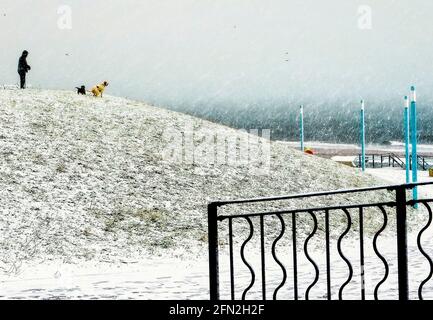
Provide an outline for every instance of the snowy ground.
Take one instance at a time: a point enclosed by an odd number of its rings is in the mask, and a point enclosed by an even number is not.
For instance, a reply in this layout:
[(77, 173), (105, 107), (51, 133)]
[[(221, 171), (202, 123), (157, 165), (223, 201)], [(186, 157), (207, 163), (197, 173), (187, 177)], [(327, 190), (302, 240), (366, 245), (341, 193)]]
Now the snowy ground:
[[(400, 168), (383, 168), (379, 169), (368, 169), (366, 170), (369, 174), (379, 178), (385, 181), (389, 182), (389, 184), (402, 184), (406, 183), (406, 172)], [(418, 187), (418, 192), (420, 197), (427, 198), (433, 198), (433, 184), (428, 186), (422, 186)], [(428, 171), (423, 171), (419, 170), (418, 173), (418, 182), (433, 182), (433, 177), (430, 177)], [(412, 172), (409, 173), (412, 175)]]
[[(230, 128), (134, 101), (109, 96), (99, 99), (78, 96), (70, 92), (36, 90), (0, 90), (0, 210), (0, 297), (5, 298), (130, 298), (139, 299), (176, 298), (207, 298), (207, 230), (206, 207), (209, 200), (277, 195), (379, 185), (385, 184), (383, 180), (326, 159), (305, 155), (280, 142), (272, 142), (270, 149), (270, 171), (261, 175), (250, 174), (251, 170), (260, 167), (261, 163), (237, 164), (187, 163), (183, 161), (168, 161), (162, 156), (169, 142), (163, 139), (165, 132), (195, 132), (194, 146), (208, 147), (203, 136), (236, 136), (249, 139), (249, 135)], [(389, 196), (386, 192), (352, 196), (349, 201), (385, 201)], [(322, 205), (347, 201), (348, 195), (317, 200), (315, 204)], [(305, 205), (294, 201), (285, 203), (285, 207)], [(373, 232), (380, 222), (372, 220)], [(260, 139), (255, 144), (265, 144), (266, 140)], [(270, 204), (275, 209), (281, 204)]]
[[(19, 276), (0, 277), (1, 290), (0, 299), (186, 299), (209, 299), (208, 268), (206, 256), (201, 259), (193, 261), (166, 259), (154, 259), (150, 261), (142, 261), (135, 264), (93, 264), (89, 262), (78, 265), (66, 265), (62, 263), (34, 267)], [(381, 286), (378, 292), (379, 299), (398, 299), (396, 248), (394, 239), (382, 238), (378, 242), (379, 251), (388, 261), (390, 270), (389, 277)], [(411, 299), (418, 299), (418, 286), (428, 275), (428, 264), (426, 259), (422, 257), (415, 245), (415, 234), (409, 237), (409, 249), (410, 295)], [(343, 299), (358, 300), (361, 296), (361, 282), (359, 256), (359, 247), (357, 242), (348, 240), (344, 245), (343, 252), (353, 266), (353, 277), (343, 291)], [(366, 299), (374, 299), (373, 293), (376, 285), (383, 279), (385, 270), (383, 264), (373, 252), (371, 239), (367, 239), (366, 244), (365, 273)], [(331, 281), (332, 299), (338, 299), (339, 289), (348, 278), (349, 272), (346, 264), (337, 254), (335, 241), (331, 247)], [(326, 299), (326, 275), (324, 251), (310, 250), (310, 254), (320, 269), (318, 282), (311, 290), (309, 299)], [(313, 282), (315, 273), (312, 266), (299, 251), (298, 274), (300, 300), (305, 298), (306, 288)], [(294, 299), (292, 261), (285, 249), (276, 253), (287, 269), (287, 279), (284, 286), (278, 291), (278, 299)], [(266, 256), (267, 266), (267, 299), (272, 299), (274, 291), (282, 282), (282, 272), (268, 252)], [(236, 299), (240, 299), (243, 292), (251, 283), (251, 275), (246, 267), (241, 262), (239, 256), (235, 256), (235, 277)], [(247, 261), (253, 266), (256, 272), (256, 282), (247, 295), (248, 299), (262, 299), (260, 267), (260, 257), (251, 250), (246, 256)], [(229, 266), (227, 256), (223, 255), (220, 261), (221, 265), (220, 282), (222, 300), (230, 298)], [(433, 299), (433, 280), (424, 285), (424, 299)], [(428, 237), (423, 237), (424, 249), (431, 254), (433, 250), (431, 231)]]
[[(65, 264), (61, 261), (30, 267), (23, 266), (19, 275), (3, 275), (0, 279), (1, 288), (0, 299), (178, 299), (208, 299), (208, 273), (207, 254), (200, 258), (189, 261), (184, 259), (162, 258), (136, 261), (135, 263), (101, 263), (88, 261), (77, 265)], [(389, 261), (390, 273), (387, 281), (379, 288), (379, 299), (397, 299), (397, 280), (395, 239), (381, 236), (378, 242), (379, 252)], [(410, 295), (411, 299), (418, 299), (418, 285), (427, 277), (429, 268), (426, 260), (420, 253), (416, 245), (416, 232), (409, 235), (409, 249)], [(374, 299), (373, 292), (375, 286), (384, 276), (384, 266), (372, 250), (372, 237), (365, 240), (366, 252), (365, 271), (366, 299)], [(346, 287), (343, 294), (343, 299), (360, 299), (359, 242), (350, 238), (345, 240), (342, 251), (350, 260), (354, 269), (353, 279)], [(326, 280), (324, 252), (316, 247), (324, 244), (319, 240), (309, 253), (318, 264), (320, 270), (318, 283), (311, 289), (310, 299), (326, 299)], [(337, 254), (335, 241), (331, 243), (332, 261), (332, 299), (338, 299), (338, 291), (348, 276), (347, 266)], [(267, 298), (272, 299), (273, 292), (282, 281), (282, 272), (270, 255), (268, 247), (266, 258), (268, 267), (267, 272)], [(299, 256), (299, 284), (300, 298), (304, 300), (306, 287), (313, 281), (314, 270), (301, 250)], [(291, 256), (287, 256), (287, 248), (277, 250), (278, 256), (288, 270), (288, 277), (285, 285), (278, 293), (278, 299), (293, 299), (293, 281)], [(250, 274), (235, 252), (236, 298), (238, 299), (251, 280)], [(246, 298), (261, 299), (260, 259), (256, 250), (250, 250), (246, 257), (256, 270), (256, 282)], [(367, 170), (370, 174), (375, 175), (392, 184), (403, 183), (405, 178), (404, 170), (387, 168)], [(221, 298), (229, 298), (229, 275), (227, 255), (221, 254)], [(431, 256), (433, 253), (433, 233), (430, 227), (422, 238), (424, 248)], [(425, 286), (423, 291), (425, 299), (433, 299), (433, 284), (431, 280)], [(431, 187), (422, 187), (419, 192), (422, 197), (432, 196)], [(420, 181), (429, 181), (428, 175), (424, 172), (420, 172)], [(424, 212), (420, 211), (421, 220), (426, 223)]]
[[(169, 143), (163, 136), (168, 132), (193, 130), (195, 147), (207, 148), (207, 142), (203, 140), (204, 136), (234, 136), (251, 138), (247, 133), (178, 113), (120, 98), (106, 96), (102, 99), (78, 96), (72, 92), (37, 90), (0, 90), (0, 141), (1, 145), (0, 176), (0, 208), (2, 212), (0, 219), (0, 270), (19, 269), (21, 262), (62, 260), (66, 263), (89, 261), (109, 262), (139, 260), (145, 256), (159, 254), (200, 254), (206, 244), (207, 224), (206, 205), (213, 199), (252, 197), (376, 185), (382, 181), (331, 161), (305, 155), (280, 143), (271, 143), (270, 170), (264, 175), (251, 174), (251, 169), (260, 167), (259, 163), (240, 164), (175, 161), (166, 160), (163, 155)], [(251, 141), (252, 145), (266, 142), (261, 139)], [(381, 195), (371, 194), (372, 200)], [(326, 199), (322, 204), (336, 199)]]

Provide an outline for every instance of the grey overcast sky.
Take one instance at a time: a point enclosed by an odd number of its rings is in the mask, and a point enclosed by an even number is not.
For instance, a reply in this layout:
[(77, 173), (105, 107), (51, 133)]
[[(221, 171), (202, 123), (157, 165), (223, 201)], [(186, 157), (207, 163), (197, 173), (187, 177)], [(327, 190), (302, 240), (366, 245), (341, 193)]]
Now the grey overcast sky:
[[(0, 84), (18, 83), (18, 76), (16, 70), (18, 57), (24, 48), (30, 51), (29, 62), (33, 68), (29, 76), (29, 82), (38, 87), (66, 89), (82, 84), (89, 86), (104, 80), (111, 82), (110, 93), (165, 105), (184, 103), (227, 101), (246, 103), (270, 98), (290, 101), (296, 99), (357, 99), (361, 97), (373, 99), (400, 97), (411, 84), (416, 84), (420, 95), (433, 96), (433, 1), (429, 0), (179, 0), (75, 0), (71, 1), (43, 0), (0, 0)], [(60, 5), (70, 5), (73, 29), (58, 29), (58, 9)], [(359, 29), (359, 6), (370, 6), (372, 11), (372, 29)]]

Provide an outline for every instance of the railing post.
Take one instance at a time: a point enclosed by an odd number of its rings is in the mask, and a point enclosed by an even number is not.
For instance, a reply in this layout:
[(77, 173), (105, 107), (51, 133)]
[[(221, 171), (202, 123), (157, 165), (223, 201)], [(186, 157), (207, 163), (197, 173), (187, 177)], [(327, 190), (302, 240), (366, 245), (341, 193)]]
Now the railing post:
[(406, 197), (406, 186), (401, 186), (396, 189), (396, 206), (397, 228), (397, 237), (398, 271), (399, 300), (409, 300), (408, 279), (408, 269), (407, 246), (407, 234), (406, 219), (407, 211), (406, 204), (407, 206)]
[(210, 290), (210, 300), (215, 301), (219, 300), (219, 270), (218, 247), (218, 226), (217, 213), (218, 207), (216, 203), (210, 203), (208, 206), (208, 233), (209, 255), (209, 268)]

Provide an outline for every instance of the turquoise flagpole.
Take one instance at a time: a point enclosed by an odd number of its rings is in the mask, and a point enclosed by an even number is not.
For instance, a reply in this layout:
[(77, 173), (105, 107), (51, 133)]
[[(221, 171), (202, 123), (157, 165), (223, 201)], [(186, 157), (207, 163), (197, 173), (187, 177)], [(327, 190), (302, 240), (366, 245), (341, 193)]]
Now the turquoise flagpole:
[(405, 155), (406, 183), (410, 183), (411, 182), (410, 175), (410, 154), (409, 143), (410, 145), (409, 138), (410, 134), (409, 119), (409, 101), (408, 96), (404, 96), (404, 130), (405, 150)]
[(300, 147), (302, 152), (304, 152), (304, 122), (303, 115), (304, 117), (303, 111), (303, 107), (301, 104), (300, 109)]
[(365, 163), (365, 157), (366, 159), (365, 152), (365, 113), (364, 109), (365, 107), (364, 100), (361, 100), (361, 114), (360, 121), (361, 139), (361, 165), (362, 171), (365, 171), (366, 168)]
[[(412, 86), (411, 89), (410, 102), (411, 100), (410, 111), (410, 121), (411, 133), (412, 155), (412, 182), (417, 184), (417, 168), (418, 164), (417, 151), (417, 128), (416, 95), (416, 91), (414, 86)], [(417, 187), (414, 187), (413, 192), (413, 200), (418, 200), (418, 191)], [(415, 204), (414, 208), (418, 208), (417, 204)]]

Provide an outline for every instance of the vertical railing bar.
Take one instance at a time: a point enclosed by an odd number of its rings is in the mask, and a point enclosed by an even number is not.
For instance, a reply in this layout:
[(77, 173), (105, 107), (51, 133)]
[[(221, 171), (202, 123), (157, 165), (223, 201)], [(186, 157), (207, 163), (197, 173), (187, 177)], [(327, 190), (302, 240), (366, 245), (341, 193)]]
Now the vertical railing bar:
[(266, 271), (265, 254), (265, 250), (264, 231), (264, 217), (262, 214), (260, 217), (261, 246), (261, 258), (262, 278), (262, 288), (263, 300), (266, 300)]
[(363, 207), (359, 207), (359, 222), (360, 242), (360, 258), (361, 278), (361, 299), (365, 301), (365, 272), (364, 251), (364, 222)]
[(332, 299), (331, 292), (331, 284), (330, 255), (330, 240), (329, 219), (329, 210), (325, 210), (325, 223), (326, 243), (326, 255), (327, 275), (327, 299), (330, 300)]
[(296, 233), (296, 213), (292, 213), (292, 230), (293, 250), (293, 259), (294, 267), (293, 265), (294, 277), (294, 299), (298, 301), (298, 293), (297, 264), (297, 252)]
[(210, 203), (208, 206), (208, 230), (209, 252), (209, 268), (210, 300), (215, 301), (219, 300), (219, 265), (218, 256), (219, 252), (218, 243), (218, 225), (217, 214), (218, 206), (214, 203)]
[(407, 211), (406, 204), (407, 206), (406, 195), (406, 188), (403, 186), (396, 188), (396, 201), (397, 231), (398, 271), (399, 300), (405, 301), (409, 299), (408, 274), (407, 242), (407, 230), (406, 221)]
[(231, 292), (231, 300), (235, 300), (235, 293), (234, 274), (234, 267), (233, 248), (233, 229), (232, 225), (233, 223), (233, 219), (231, 218), (229, 218), (229, 243), (230, 251), (230, 272)]

